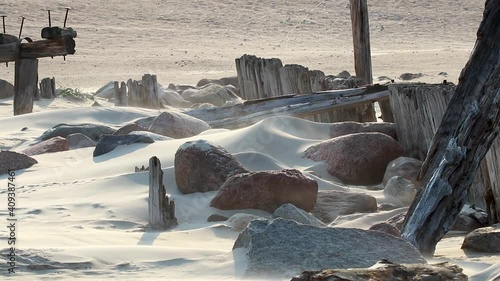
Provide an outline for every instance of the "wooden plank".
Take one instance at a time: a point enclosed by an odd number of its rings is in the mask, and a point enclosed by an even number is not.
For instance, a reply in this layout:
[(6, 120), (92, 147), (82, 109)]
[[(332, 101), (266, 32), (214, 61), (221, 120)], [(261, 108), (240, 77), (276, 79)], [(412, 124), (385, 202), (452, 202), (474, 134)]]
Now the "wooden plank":
[(45, 39), (54, 39), (66, 36), (68, 36), (72, 38), (76, 38), (77, 36), (77, 32), (73, 29), (69, 27), (63, 27), (65, 28), (57, 27), (46, 27), (42, 29), (41, 33), (41, 37)]
[(378, 102), (381, 113), (381, 119), (385, 122), (394, 123), (394, 118), (391, 105), (390, 103), (390, 99), (385, 101)]
[(240, 128), (254, 124), (269, 117), (278, 116), (283, 116), (308, 117), (311, 115), (331, 112), (332, 110), (338, 109), (358, 107), (378, 101), (388, 99), (389, 94), (387, 88), (382, 86), (377, 87), (352, 89), (346, 90), (334, 91), (305, 95), (291, 95), (278, 98), (258, 100), (247, 102), (232, 107), (191, 110), (183, 113), (203, 120), (209, 124), (214, 128), (222, 128), (233, 129)]
[(175, 216), (175, 204), (173, 200), (170, 200), (166, 194), (166, 190), (163, 184), (163, 173), (160, 160), (156, 157), (152, 157), (149, 161), (149, 200), (148, 198), (149, 227), (155, 230), (167, 230), (177, 225), (177, 220)]
[(423, 165), (420, 176), (425, 185), (410, 207), (402, 231), (402, 237), (414, 245), (425, 255), (433, 255), (436, 245), (452, 227), (465, 203), (468, 190), (483, 159), (497, 136), (500, 123), (500, 57), (500, 1), (487, 0), (482, 22), (477, 33), (477, 38), (474, 50), (460, 76), (458, 85), (444, 115), (438, 130), (434, 137), (426, 159)]
[(33, 109), (33, 100), (35, 96), (37, 90), (38, 76), (38, 59), (17, 59), (15, 67), (15, 82), (14, 111), (14, 115), (19, 115), (29, 113), (31, 113)]
[(373, 84), (372, 69), (371, 54), (368, 11), (367, 4), (367, 0), (350, 0), (350, 8), (354, 49), (355, 66), (356, 76), (364, 80), (368, 84)]
[(0, 34), (0, 45), (5, 44), (16, 43), (18, 41), (18, 37), (14, 36), (15, 35), (4, 34)]
[(2, 44), (0, 46), (0, 63), (10, 62), (14, 62), (16, 59), (17, 54), (19, 50), (19, 45), (16, 41), (16, 43)]

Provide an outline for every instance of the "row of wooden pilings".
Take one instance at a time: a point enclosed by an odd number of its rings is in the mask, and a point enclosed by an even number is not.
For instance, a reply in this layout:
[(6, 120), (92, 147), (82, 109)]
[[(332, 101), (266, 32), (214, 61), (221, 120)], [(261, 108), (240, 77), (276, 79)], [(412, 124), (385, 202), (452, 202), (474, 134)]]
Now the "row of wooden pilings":
[(131, 106), (155, 109), (161, 108), (161, 105), (159, 95), (159, 90), (156, 75), (145, 74), (140, 81), (129, 79), (126, 83), (122, 82), (120, 83), (116, 81), (114, 83), (115, 97), (115, 106)]

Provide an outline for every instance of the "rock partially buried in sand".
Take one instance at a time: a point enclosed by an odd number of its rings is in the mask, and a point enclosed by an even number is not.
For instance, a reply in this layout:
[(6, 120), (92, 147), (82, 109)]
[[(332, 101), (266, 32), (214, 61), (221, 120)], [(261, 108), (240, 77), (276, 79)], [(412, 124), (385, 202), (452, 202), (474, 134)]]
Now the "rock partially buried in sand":
[(330, 223), (335, 220), (338, 216), (359, 213), (370, 213), (377, 212), (377, 202), (375, 197), (367, 194), (356, 192), (350, 192), (330, 190), (320, 190), (318, 193), (316, 204), (314, 208), (311, 212), (313, 215), (324, 223)]
[(174, 165), (175, 167), (175, 179), (180, 192), (183, 194), (188, 194), (198, 192), (206, 192), (219, 190), (219, 189), (227, 179), (235, 175), (248, 172), (248, 170), (242, 165), (230, 154), (222, 147), (203, 140), (187, 142), (179, 147), (175, 155)]
[(85, 135), (78, 133), (74, 134), (71, 134), (66, 137), (70, 149), (76, 149), (90, 147), (95, 147), (96, 143)]
[(400, 176), (412, 182), (417, 190), (421, 188), (421, 182), (417, 180), (417, 178), (420, 172), (423, 162), (419, 160), (413, 158), (405, 157), (398, 157), (392, 161), (388, 164), (384, 175), (383, 181), (384, 187), (390, 179), (395, 176)]
[(395, 199), (396, 203), (400, 206), (409, 206), (413, 201), (417, 192), (412, 182), (404, 178), (399, 176), (395, 176), (389, 180), (384, 189), (384, 196), (389, 199)]
[(258, 220), (266, 220), (266, 218), (249, 214), (241, 213), (237, 213), (230, 217), (223, 225), (224, 225), (236, 231), (240, 232), (244, 230), (251, 222), (251, 221)]
[(199, 134), (204, 131), (211, 129), (211, 127), (205, 122), (201, 120), (185, 114), (173, 112), (164, 112), (157, 116), (154, 120), (150, 127), (149, 126), (149, 131), (165, 136), (175, 138), (185, 138), (194, 136)]
[(0, 151), (0, 175), (7, 174), (9, 170), (15, 171), (28, 168), (38, 163), (36, 160), (24, 154), (19, 153), (11, 151)]
[(0, 79), (0, 99), (3, 99), (8, 98), (14, 96), (14, 85), (4, 80)]
[(321, 222), (317, 218), (301, 209), (296, 207), (292, 204), (287, 203), (278, 208), (273, 214), (273, 218), (279, 218), (291, 220), (295, 221), (301, 224), (309, 225), (317, 227), (327, 227)]
[(133, 135), (120, 136), (110, 135), (105, 135), (99, 140), (93, 153), (93, 157), (100, 156), (109, 152), (113, 150), (120, 145), (127, 145), (135, 143), (154, 143), (153, 139), (147, 136)]
[(248, 266), (245, 273), (246, 277), (261, 278), (269, 277), (280, 278), (294, 276), (305, 270), (320, 270), (326, 268), (363, 268), (372, 266), (381, 259), (389, 259), (394, 262), (405, 263), (425, 264), (426, 262), (419, 252), (409, 243), (402, 239), (381, 232), (347, 228), (320, 228), (301, 224), (288, 220), (277, 219), (272, 222), (260, 220), (252, 221), (245, 230), (241, 232), (232, 249), (247, 248)]
[(486, 227), (477, 229), (471, 232), (466, 236), (462, 245), (462, 249), (469, 249), (478, 251), (482, 252), (495, 253), (500, 253), (500, 224), (496, 224), (490, 227)]
[(304, 156), (315, 161), (325, 161), (327, 165), (327, 170), (329, 174), (338, 178), (343, 182), (347, 184), (364, 185), (378, 184), (382, 182), (385, 170), (389, 162), (403, 155), (403, 149), (399, 143), (392, 138), (382, 133), (358, 133), (335, 138), (310, 147), (305, 152)]
[(396, 139), (396, 132), (395, 128), (394, 123), (380, 122), (370, 122), (362, 123), (350, 121), (342, 122), (333, 123), (330, 127), (330, 137), (335, 138), (341, 136), (357, 133), (376, 132), (382, 133), (387, 135), (395, 139)]
[(227, 217), (217, 214), (213, 214), (211, 215), (207, 218), (207, 222), (220, 222), (227, 221), (228, 219)]
[(53, 153), (58, 152), (65, 151), (69, 150), (69, 145), (67, 139), (63, 137), (54, 137), (52, 138), (47, 140), (36, 144), (23, 150), (22, 153), (23, 153), (30, 156), (43, 154), (48, 153)]
[(110, 127), (102, 125), (85, 123), (86, 124), (78, 124), (74, 125), (64, 124), (60, 124), (44, 132), (40, 138), (42, 140), (46, 140), (57, 136), (65, 138), (71, 134), (80, 133), (88, 137), (94, 141), (98, 141), (102, 135), (113, 134), (116, 130)]
[(227, 179), (211, 202), (210, 206), (222, 210), (251, 209), (263, 210), (272, 213), (283, 204), (290, 203), (308, 212), (312, 210), (316, 201), (318, 190), (318, 185), (316, 181), (305, 176), (300, 171), (291, 169), (292, 170), (251, 172), (237, 175)]
[(369, 229), (370, 230), (374, 231), (378, 231), (389, 234), (393, 236), (400, 237), (400, 230), (398, 229), (394, 226), (386, 222), (382, 222), (371, 226)]
[(196, 90), (192, 89), (189, 89), (183, 92), (181, 96), (186, 100), (195, 103), (208, 103), (212, 104), (216, 106), (222, 106), (228, 101), (234, 98), (234, 95), (226, 90), (224, 86), (213, 84), (208, 84)]
[(316, 271), (305, 271), (299, 276), (292, 278), (291, 281), (359, 281), (363, 280), (376, 281), (392, 281), (407, 280), (436, 281), (446, 281), (450, 280), (459, 281), (468, 281), (467, 275), (463, 274), (463, 269), (458, 266), (447, 263), (441, 263), (433, 265), (411, 264), (396, 264), (386, 260), (382, 260), (370, 268), (331, 269)]
[(128, 124), (122, 127), (112, 134), (115, 135), (126, 135), (132, 132), (139, 131), (147, 131), (149, 130), (137, 124), (133, 123), (129, 124)]

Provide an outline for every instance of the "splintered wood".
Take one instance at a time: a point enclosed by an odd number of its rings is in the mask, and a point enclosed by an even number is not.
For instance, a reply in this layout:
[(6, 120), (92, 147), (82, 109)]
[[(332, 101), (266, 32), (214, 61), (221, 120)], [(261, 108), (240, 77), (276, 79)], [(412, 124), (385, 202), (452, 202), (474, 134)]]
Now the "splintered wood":
[(149, 227), (155, 230), (167, 230), (177, 225), (177, 220), (175, 216), (175, 204), (173, 200), (170, 200), (166, 194), (166, 190), (163, 184), (163, 173), (160, 161), (157, 157), (151, 157), (149, 163), (149, 199), (148, 203), (149, 219)]

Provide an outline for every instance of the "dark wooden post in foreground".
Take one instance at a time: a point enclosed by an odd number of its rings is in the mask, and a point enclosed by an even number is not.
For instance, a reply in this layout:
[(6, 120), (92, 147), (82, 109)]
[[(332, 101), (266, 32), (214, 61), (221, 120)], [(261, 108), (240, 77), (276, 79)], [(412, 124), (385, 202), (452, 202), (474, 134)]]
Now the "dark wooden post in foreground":
[(487, 0), (482, 23), (479, 28), (475, 48), (459, 79), (459, 83), (441, 122), (421, 171), (420, 176), (426, 184), (410, 207), (403, 227), (401, 236), (417, 247), (423, 255), (434, 255), (436, 245), (452, 227), (465, 202), (469, 188), (477, 170), (497, 135), (500, 121), (500, 39), (500, 1), (492, 0)]
[(149, 199), (148, 203), (149, 215), (149, 226), (155, 230), (165, 230), (173, 227), (177, 225), (177, 220), (175, 217), (175, 204), (173, 200), (169, 202), (169, 198), (166, 195), (166, 190), (163, 184), (163, 173), (160, 161), (157, 157), (151, 157), (149, 163)]
[(16, 61), (15, 72), (15, 86), (14, 109), (14, 115), (19, 115), (29, 113), (31, 113), (33, 109), (33, 101), (36, 95), (38, 80), (38, 59), (19, 59)]
[(53, 78), (44, 78), (40, 83), (40, 88), (41, 98), (48, 99), (54, 99), (56, 94), (56, 91), (55, 78), (51, 77)]

